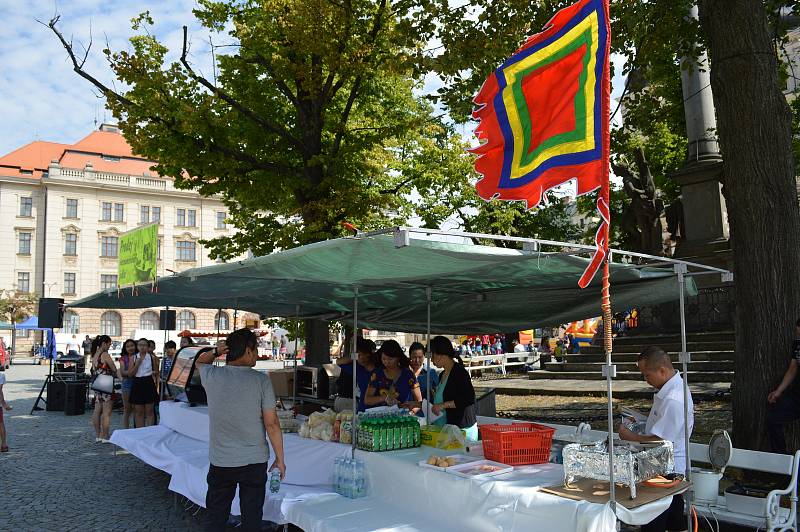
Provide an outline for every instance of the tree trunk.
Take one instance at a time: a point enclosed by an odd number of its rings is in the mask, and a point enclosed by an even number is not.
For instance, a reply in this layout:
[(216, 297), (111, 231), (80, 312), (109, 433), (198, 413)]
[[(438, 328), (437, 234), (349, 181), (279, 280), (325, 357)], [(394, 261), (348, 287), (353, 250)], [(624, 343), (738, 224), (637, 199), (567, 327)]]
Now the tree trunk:
[(306, 343), (306, 354), (305, 363), (306, 365), (318, 367), (331, 362), (330, 352), (328, 322), (323, 320), (305, 319)]
[[(779, 86), (777, 64), (764, 8), (761, 0), (699, 0), (701, 26), (708, 40), (711, 62), (711, 82), (718, 121), (718, 133), (724, 160), (723, 169), (726, 192), (732, 200), (728, 213), (732, 236), (736, 298), (736, 367), (733, 391), (733, 427), (735, 447), (758, 449), (766, 447), (765, 420), (767, 394), (778, 385), (788, 365), (795, 321), (800, 309), (800, 222), (792, 152), (790, 110)], [(797, 449), (797, 442), (790, 442), (790, 449)]]

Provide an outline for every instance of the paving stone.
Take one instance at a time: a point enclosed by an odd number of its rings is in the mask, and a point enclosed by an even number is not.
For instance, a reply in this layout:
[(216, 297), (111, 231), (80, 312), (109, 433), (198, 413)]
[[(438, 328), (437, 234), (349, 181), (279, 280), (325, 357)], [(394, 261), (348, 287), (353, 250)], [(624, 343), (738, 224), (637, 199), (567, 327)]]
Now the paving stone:
[[(174, 509), (172, 492), (167, 489), (169, 479), (167, 475), (144, 464), (130, 454), (118, 452), (115, 457), (113, 444), (95, 444), (90, 411), (81, 416), (67, 416), (60, 412), (30, 412), (47, 374), (47, 366), (11, 366), (5, 374), (8, 380), (3, 392), (14, 409), (4, 414), (11, 452), (0, 454), (0, 488), (2, 507), (0, 521), (0, 531), (27, 532), (78, 530), (154, 530), (189, 531), (202, 529), (203, 511), (194, 516), (183, 510), (183, 504)], [(121, 427), (121, 413), (113, 412), (111, 427)]]

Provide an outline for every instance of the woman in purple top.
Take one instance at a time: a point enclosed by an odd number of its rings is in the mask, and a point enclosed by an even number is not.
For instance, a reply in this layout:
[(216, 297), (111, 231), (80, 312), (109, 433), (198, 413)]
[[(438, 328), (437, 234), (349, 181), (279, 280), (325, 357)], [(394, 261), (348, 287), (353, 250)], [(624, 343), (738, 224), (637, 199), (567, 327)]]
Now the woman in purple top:
[(372, 373), (364, 402), (366, 407), (387, 406), (414, 401), (421, 402), (421, 393), (419, 385), (413, 373), (409, 368), (410, 363), (399, 344), (394, 339), (384, 342), (378, 352), (381, 356), (383, 367)]

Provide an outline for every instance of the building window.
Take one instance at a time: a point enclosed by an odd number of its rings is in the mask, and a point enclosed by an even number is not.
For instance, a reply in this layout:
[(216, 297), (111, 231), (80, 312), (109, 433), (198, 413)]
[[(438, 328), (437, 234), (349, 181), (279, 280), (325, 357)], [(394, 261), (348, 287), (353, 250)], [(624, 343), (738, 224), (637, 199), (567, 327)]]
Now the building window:
[(17, 283), (17, 290), (20, 292), (26, 293), (30, 292), (30, 272), (18, 272)]
[(190, 330), (196, 328), (196, 319), (194, 314), (190, 311), (186, 310), (181, 310), (177, 315), (177, 328), (181, 331), (186, 330)]
[(100, 278), (101, 290), (113, 289), (117, 288), (117, 284), (118, 276), (115, 274), (101, 274)]
[(191, 210), (187, 210), (187, 226), (190, 227), (196, 227), (196, 210), (189, 209)]
[(229, 316), (226, 312), (222, 311), (218, 311), (215, 317), (215, 323), (214, 327), (218, 330), (230, 330), (230, 320)]
[(152, 208), (152, 212), (151, 221), (154, 222), (160, 223), (161, 221), (161, 207), (157, 206), (153, 206)]
[(125, 207), (124, 204), (119, 203), (115, 203), (117, 204), (114, 204), (114, 221), (119, 222), (125, 221), (124, 220), (124, 211)]
[(64, 273), (64, 295), (76, 295), (76, 273)]
[(78, 199), (66, 199), (66, 210), (65, 217), (69, 218), (78, 219)]
[(227, 228), (226, 221), (226, 213), (224, 212), (217, 212), (216, 215), (216, 229), (223, 229), (223, 230)]
[(73, 311), (68, 310), (64, 314), (64, 327), (62, 328), (62, 332), (70, 334), (78, 334), (80, 326), (80, 318), (78, 314)]
[(150, 219), (150, 207), (145, 205), (141, 205), (143, 206), (140, 206), (140, 222), (141, 224), (145, 224), (149, 223)]
[(102, 202), (101, 207), (101, 221), (111, 221), (112, 205), (110, 202)]
[(19, 232), (19, 238), (18, 253), (25, 255), (30, 255), (31, 251), (31, 232)]
[(108, 258), (116, 258), (118, 255), (118, 237), (103, 236), (101, 239), (101, 243), (100, 256)]
[(71, 233), (65, 234), (65, 247), (64, 254), (70, 256), (77, 256), (77, 234)]
[(105, 154), (101, 155), (102, 160), (113, 162), (118, 162), (120, 161), (120, 157), (116, 156), (106, 155)]
[(121, 336), (121, 318), (120, 314), (114, 311), (106, 311), (101, 315), (100, 322), (100, 334), (111, 336)]
[(178, 241), (176, 244), (176, 261), (195, 261), (195, 242), (187, 241)]
[(176, 221), (176, 225), (180, 227), (184, 227), (186, 223), (186, 210), (184, 209), (177, 209)]
[(20, 209), (19, 216), (24, 217), (32, 217), (32, 197), (21, 197), (20, 200)]
[(140, 329), (149, 330), (155, 330), (159, 329), (159, 316), (156, 312), (152, 311), (146, 311), (140, 315)]

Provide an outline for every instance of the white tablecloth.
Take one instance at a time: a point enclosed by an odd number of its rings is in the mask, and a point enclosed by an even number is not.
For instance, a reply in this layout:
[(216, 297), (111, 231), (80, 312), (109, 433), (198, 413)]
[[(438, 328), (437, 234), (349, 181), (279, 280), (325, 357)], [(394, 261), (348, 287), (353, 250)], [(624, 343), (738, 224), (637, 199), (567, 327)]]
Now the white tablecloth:
[[(367, 465), (369, 498), (351, 500), (331, 493), (332, 464), (335, 456), (349, 456), (350, 446), (285, 435), (284, 442), (287, 476), (277, 497), (267, 497), (264, 508), (264, 518), (280, 523), (291, 522), (310, 532), (336, 532), (377, 530), (418, 531), (428, 530), (479, 531), (546, 530), (550, 532), (589, 532), (614, 531), (616, 521), (610, 506), (570, 500), (539, 492), (540, 487), (563, 482), (562, 467), (555, 464), (517, 467), (512, 473), (483, 480), (466, 479), (443, 472), (419, 467), (417, 463), (434, 452), (443, 454), (429, 447), (384, 453), (357, 452)], [(199, 505), (204, 505), (208, 464), (208, 423), (206, 407), (190, 407), (183, 403), (163, 402), (160, 406), (162, 426), (115, 431), (110, 440), (154, 467), (164, 470), (171, 475), (170, 490), (180, 493)], [(618, 515), (624, 522), (635, 525), (649, 522), (666, 509), (670, 502), (669, 498), (629, 511), (619, 506)], [(238, 495), (231, 510), (235, 516), (239, 512)]]
[[(206, 478), (209, 466), (208, 451), (208, 409), (204, 406), (189, 407), (186, 403), (164, 401), (159, 405), (160, 425), (138, 429), (116, 430), (111, 437), (112, 443), (128, 451), (146, 463), (169, 474), (170, 478), (169, 489), (186, 497), (196, 504), (204, 507), (207, 488)], [(350, 446), (301, 438), (291, 434), (284, 434), (284, 451), (287, 473), (278, 495), (268, 494), (264, 506), (264, 518), (278, 523), (286, 523), (285, 513), (293, 503), (325, 495), (335, 495), (332, 488), (332, 467), (335, 456), (350, 456)], [(240, 515), (238, 491), (231, 508), (233, 515)]]
[[(292, 485), (313, 487), (330, 486), (332, 482), (332, 466), (335, 457), (349, 455), (351, 446), (336, 443), (324, 442), (302, 438), (294, 434), (284, 434), (284, 450), (287, 472), (284, 482)], [(159, 405), (160, 424), (188, 437), (203, 442), (205, 450), (204, 460), (207, 468), (209, 431), (208, 426), (208, 408), (204, 406), (189, 407), (186, 403), (164, 401)], [(274, 452), (270, 449), (271, 457), (274, 457)]]

